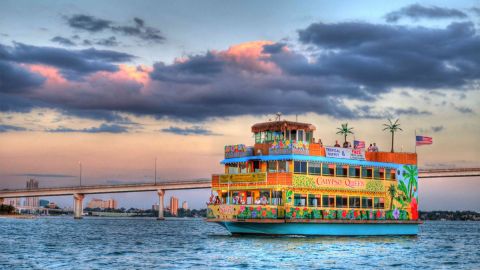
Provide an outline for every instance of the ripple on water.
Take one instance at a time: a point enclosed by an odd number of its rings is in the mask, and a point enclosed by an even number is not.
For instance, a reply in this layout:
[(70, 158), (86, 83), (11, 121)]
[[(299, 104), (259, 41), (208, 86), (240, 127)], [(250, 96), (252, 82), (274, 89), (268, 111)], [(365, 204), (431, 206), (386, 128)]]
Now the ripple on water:
[(0, 251), (0, 269), (91, 269), (194, 268), (198, 269), (229, 268), (237, 269), (250, 268), (262, 269), (279, 268), (304, 268), (317, 269), (322, 268), (341, 269), (364, 268), (435, 268), (480, 269), (480, 222), (425, 222), (421, 227), (419, 237), (310, 237), (286, 236), (282, 237), (232, 236), (220, 226), (197, 219), (175, 220), (162, 223), (152, 219), (105, 219), (101, 218), (77, 220), (67, 218), (41, 218), (33, 220), (0, 219), (0, 237), (2, 244)]

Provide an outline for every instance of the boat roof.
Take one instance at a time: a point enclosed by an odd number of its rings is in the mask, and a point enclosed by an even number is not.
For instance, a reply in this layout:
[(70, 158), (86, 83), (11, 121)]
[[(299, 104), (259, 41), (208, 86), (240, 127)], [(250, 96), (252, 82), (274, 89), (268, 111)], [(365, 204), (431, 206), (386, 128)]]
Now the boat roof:
[(392, 168), (396, 168), (399, 164), (396, 163), (378, 162), (362, 160), (345, 159), (339, 158), (333, 158), (321, 156), (314, 156), (298, 155), (293, 154), (289, 155), (277, 155), (255, 156), (250, 156), (234, 158), (230, 158), (222, 160), (220, 164), (227, 164), (231, 163), (244, 162), (252, 160), (266, 161), (285, 160), (309, 161), (324, 162), (329, 162), (339, 164), (347, 165), (370, 166)]
[(254, 124), (251, 128), (252, 132), (255, 133), (267, 131), (279, 131), (292, 130), (296, 130), (300, 129), (308, 131), (312, 131), (317, 130), (315, 126), (309, 123), (305, 123), (283, 120), (279, 121), (273, 121)]

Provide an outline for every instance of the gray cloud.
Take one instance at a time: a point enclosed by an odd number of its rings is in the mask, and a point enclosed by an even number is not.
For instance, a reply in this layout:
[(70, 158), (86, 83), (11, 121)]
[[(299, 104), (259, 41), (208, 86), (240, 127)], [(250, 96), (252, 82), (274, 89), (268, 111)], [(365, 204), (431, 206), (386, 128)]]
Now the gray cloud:
[(92, 16), (80, 14), (65, 17), (69, 26), (76, 29), (83, 30), (91, 32), (96, 32), (104, 30), (109, 28), (112, 23), (111, 21), (106, 20), (97, 18)]
[(24, 92), (36, 87), (40, 86), (44, 83), (45, 79), (37, 73), (32, 72), (21, 66), (15, 63), (8, 62), (6, 61), (2, 61), (2, 56), (1, 52), (2, 48), (0, 43), (0, 93), (15, 93)]
[(69, 16), (65, 17), (69, 26), (76, 29), (85, 31), (93, 33), (104, 31), (110, 31), (122, 34), (122, 35), (135, 37), (145, 41), (157, 43), (161, 43), (165, 41), (165, 38), (159, 29), (146, 25), (145, 21), (139, 18), (135, 17), (133, 20), (133, 25), (121, 25), (108, 20), (101, 19), (93, 16), (86, 15), (80, 14)]
[(475, 111), (474, 113), (473, 109), (463, 106), (454, 106), (455, 109), (459, 112), (463, 114), (475, 114)]
[[(443, 28), (412, 27), (358, 22), (343, 23), (315, 23), (299, 31), (299, 42), (312, 48), (308, 56), (281, 43), (267, 45), (257, 48), (264, 53), (259, 56), (243, 55), (212, 51), (187, 57), (172, 63), (156, 62), (151, 72), (139, 68), (137, 72), (145, 72), (151, 79), (148, 84), (133, 80), (100, 78), (81, 82), (81, 86), (53, 95), (38, 92), (36, 96), (19, 94), (24, 100), (16, 100), (35, 107), (40, 101), (67, 114), (83, 117), (100, 118), (104, 121), (116, 123), (119, 113), (139, 115), (149, 115), (159, 118), (178, 119), (195, 123), (218, 117), (268, 114), (279, 111), (285, 114), (301, 114), (310, 112), (340, 118), (384, 118), (388, 115), (408, 115), (424, 116), (432, 113), (415, 107), (376, 109), (370, 105), (346, 106), (346, 100), (370, 104), (397, 87), (413, 88), (418, 92), (441, 94), (444, 89), (455, 89), (460, 93), (467, 90), (472, 83), (480, 79), (480, 38), (472, 23), (453, 23)], [(115, 51), (84, 50), (76, 51), (62, 49), (61, 55), (66, 54), (109, 65), (115, 70), (118, 59)], [(21, 61), (24, 54), (17, 55), (16, 49), (3, 46), (0, 50), (0, 59)], [(67, 66), (57, 64), (57, 60), (48, 59), (49, 63), (65, 68)], [(135, 25), (139, 27), (145, 24), (142, 20), (135, 20)], [(11, 108), (0, 101), (0, 108)], [(29, 57), (26, 63), (38, 61), (38, 57), (33, 60)], [(97, 68), (87, 69), (84, 73), (102, 69)], [(183, 132), (174, 127), (171, 132)], [(33, 47), (34, 52), (43, 48)], [(62, 132), (79, 131), (66, 129)], [(133, 57), (127, 54), (126, 59)]]
[(171, 126), (168, 128), (161, 129), (162, 132), (170, 133), (178, 135), (185, 135), (183, 136), (190, 135), (218, 135), (207, 129), (203, 128), (199, 126), (186, 127), (184, 128)]
[(443, 125), (438, 125), (440, 126), (432, 126), (431, 128), (434, 133), (440, 132), (444, 130), (445, 129)]
[(88, 49), (82, 50), (69, 50), (60, 48), (32, 46), (21, 43), (16, 43), (11, 47), (0, 44), (0, 61), (2, 60), (21, 63), (40, 64), (48, 65), (56, 67), (60, 69), (63, 75), (69, 78), (78, 78), (86, 74), (101, 71), (106, 71), (113, 72), (118, 70), (116, 63), (131, 61), (135, 57), (129, 54), (107, 50)]
[(334, 24), (316, 23), (299, 32), (299, 38), (302, 43), (315, 46), (322, 51), (313, 63), (301, 55), (284, 53), (277, 54), (276, 61), (284, 70), (292, 74), (322, 77), (339, 78), (347, 84), (362, 86), (363, 92), (372, 93), (383, 93), (394, 87), (411, 87), (424, 89), (461, 88), (480, 78), (480, 39), (473, 24), (469, 22), (463, 23), (453, 23), (443, 29), (398, 26), (366, 23), (338, 23)]
[(421, 133), (430, 133), (430, 132), (434, 133), (438, 133), (446, 129), (445, 128), (443, 125), (439, 125), (437, 126), (432, 126), (428, 128), (420, 128), (419, 131)]
[(396, 22), (403, 18), (409, 18), (415, 20), (424, 18), (429, 19), (450, 19), (448, 18), (457, 19), (464, 19), (468, 17), (467, 14), (457, 9), (445, 8), (434, 6), (423, 6), (419, 4), (413, 4), (408, 6), (404, 7), (399, 10), (388, 13), (385, 17), (387, 22)]
[(73, 129), (64, 127), (60, 127), (56, 129), (51, 129), (47, 130), (48, 132), (59, 133), (69, 133), (73, 132), (88, 133), (124, 133), (128, 132), (128, 128), (124, 126), (113, 124), (108, 124), (102, 123), (99, 127), (95, 127), (82, 129)]
[(25, 131), (26, 129), (27, 128), (16, 126), (4, 124), (0, 124), (0, 133), (8, 132), (13, 131)]
[(56, 36), (50, 40), (53, 42), (55, 42), (65, 46), (76, 46), (76, 43), (75, 43), (71, 40), (67, 38), (59, 36)]

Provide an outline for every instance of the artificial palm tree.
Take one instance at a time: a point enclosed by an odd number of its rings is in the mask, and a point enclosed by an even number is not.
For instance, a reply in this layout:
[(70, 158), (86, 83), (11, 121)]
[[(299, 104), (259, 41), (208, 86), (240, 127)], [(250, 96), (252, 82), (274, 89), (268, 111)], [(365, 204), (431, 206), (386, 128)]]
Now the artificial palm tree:
[(348, 127), (348, 123), (344, 123), (346, 124), (341, 124), (341, 127), (336, 129), (339, 131), (335, 134), (339, 134), (344, 135), (344, 142), (348, 141), (346, 139), (348, 134), (355, 134), (352, 132), (353, 128), (354, 127), (350, 128)]
[(394, 151), (394, 136), (395, 132), (400, 131), (404, 131), (400, 128), (399, 119), (396, 119), (395, 122), (392, 122), (391, 119), (388, 119), (389, 123), (388, 124), (384, 124), (382, 125), (386, 127), (382, 130), (384, 131), (387, 130), (391, 133), (392, 137), (391, 150), (392, 154)]
[(388, 192), (391, 198), (390, 205), (390, 210), (394, 209), (393, 208), (393, 200), (396, 195), (397, 192), (396, 187), (394, 184), (391, 184), (388, 189)]

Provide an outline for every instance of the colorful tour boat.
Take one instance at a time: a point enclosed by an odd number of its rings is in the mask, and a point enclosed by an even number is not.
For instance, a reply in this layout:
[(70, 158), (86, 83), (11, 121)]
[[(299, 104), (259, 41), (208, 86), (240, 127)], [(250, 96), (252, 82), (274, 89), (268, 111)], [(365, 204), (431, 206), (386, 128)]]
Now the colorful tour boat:
[(320, 140), (316, 141), (314, 137), (315, 126), (311, 124), (281, 120), (254, 124), (251, 129), (256, 142), (250, 147), (242, 144), (225, 146), (225, 159), (221, 161), (225, 168), (225, 174), (212, 175), (212, 194), (208, 203), (207, 221), (218, 223), (234, 234), (299, 235), (416, 235), (418, 231), (418, 186), (417, 157), (416, 153), (368, 152), (363, 148), (324, 147)]

